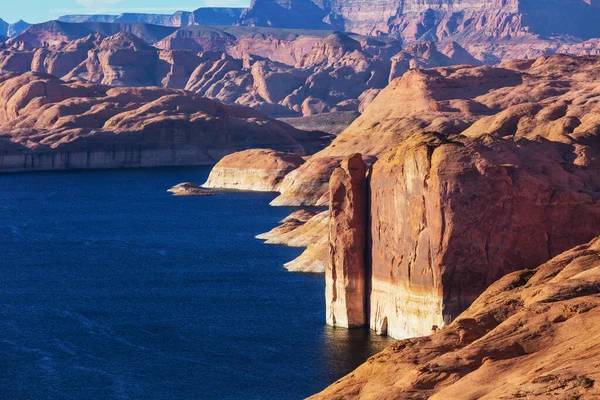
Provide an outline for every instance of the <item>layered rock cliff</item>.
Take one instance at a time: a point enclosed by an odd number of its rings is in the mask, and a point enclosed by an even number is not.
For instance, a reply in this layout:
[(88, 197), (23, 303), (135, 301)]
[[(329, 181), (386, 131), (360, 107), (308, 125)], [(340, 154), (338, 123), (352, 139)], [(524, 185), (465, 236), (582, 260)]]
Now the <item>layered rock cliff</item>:
[[(514, 270), (534, 267), (565, 250), (588, 240), (600, 231), (600, 166), (598, 162), (597, 121), (598, 110), (594, 100), (596, 68), (600, 59), (557, 56), (534, 61), (518, 61), (499, 68), (458, 67), (410, 72), (384, 90), (365, 113), (325, 150), (315, 155), (292, 175), (304, 173), (303, 186), (323, 180), (321, 173), (310, 174), (312, 164), (321, 165), (323, 159), (335, 159), (333, 155), (360, 149), (378, 158), (371, 168), (368, 190), (370, 199), (366, 270), (370, 271), (369, 314), (370, 327), (378, 332), (399, 338), (423, 335), (452, 321), (492, 282)], [(322, 190), (312, 190), (304, 195), (296, 191), (301, 201), (318, 198)]]
[(326, 286), (325, 290), (326, 306), (326, 318), (329, 325), (348, 328), (361, 327), (367, 325), (368, 311), (367, 278), (369, 274), (366, 268), (367, 224), (367, 198), (366, 165), (359, 153), (345, 159), (332, 175), (330, 183), (329, 260), (326, 270)]
[(457, 37), (463, 40), (535, 39), (536, 35), (547, 36), (566, 35), (585, 39), (598, 36), (600, 32), (597, 23), (600, 16), (597, 5), (593, 2), (574, 0), (473, 0), (461, 1), (447, 0), (432, 2), (393, 0), (379, 0), (368, 2), (357, 0), (335, 0), (326, 2), (313, 0), (253, 0), (250, 8), (243, 13), (240, 20), (242, 25), (290, 28), (333, 29), (375, 35), (397, 35), (407, 42), (413, 42), (429, 38), (440, 40), (450, 37)]
[(241, 14), (245, 10), (242, 8), (220, 7), (202, 7), (192, 12), (184, 11), (179, 11), (172, 14), (125, 13), (117, 15), (104, 15), (100, 14), (92, 15), (65, 15), (58, 18), (58, 21), (72, 23), (94, 22), (111, 23), (141, 23), (174, 27), (183, 27), (193, 25), (216, 25), (221, 26), (232, 25), (236, 23)]
[(220, 160), (213, 168), (204, 187), (218, 189), (230, 189), (250, 191), (277, 192), (284, 177), (304, 163), (304, 159), (301, 155), (258, 149), (238, 152), (227, 156)]
[[(403, 340), (370, 359), (355, 371), (310, 399), (463, 399), (534, 398), (593, 399), (600, 397), (599, 333), (597, 327), (600, 322), (600, 239), (596, 238), (589, 243), (574, 248), (533, 269), (518, 271), (505, 276), (491, 286), (463, 313), (453, 323), (430, 336)], [(528, 242), (523, 242), (517, 251), (527, 251)]]
[(83, 168), (145, 167), (149, 166), (213, 164), (227, 154), (248, 148), (265, 147), (301, 154), (306, 153), (302, 141), (311, 149), (319, 139), (305, 132), (299, 131), (281, 122), (270, 119), (250, 109), (237, 106), (226, 106), (184, 91), (158, 88), (113, 88), (101, 85), (62, 81), (50, 75), (35, 73), (13, 74), (0, 77), (0, 122), (3, 135), (0, 152), (0, 171), (49, 170)]
[[(88, 34), (96, 27), (98, 32), (108, 30), (105, 26), (86, 28), (86, 24), (57, 23), (56, 28), (52, 25), (35, 26), (7, 43), (0, 55), (0, 71), (20, 72), (33, 71), (51, 73), (68, 80), (74, 79), (117, 86), (157, 86), (186, 89), (203, 96), (227, 103), (235, 103), (252, 107), (261, 112), (273, 116), (295, 116), (328, 113), (359, 112), (373, 97), (363, 94), (381, 90), (389, 81), (392, 64), (390, 58), (400, 50), (399, 42), (391, 39), (374, 38), (323, 31), (300, 31), (296, 32), (242, 27), (218, 28), (194, 26), (179, 30), (161, 40), (154, 47), (137, 36), (137, 32), (125, 29), (130, 25), (107, 24), (119, 32), (107, 37), (99, 33)], [(444, 56), (428, 57), (437, 53), (433, 50), (428, 54), (405, 50), (403, 59), (419, 58), (423, 64), (428, 58), (431, 65), (452, 64), (454, 59)], [(88, 35), (68, 41), (80, 34)]]

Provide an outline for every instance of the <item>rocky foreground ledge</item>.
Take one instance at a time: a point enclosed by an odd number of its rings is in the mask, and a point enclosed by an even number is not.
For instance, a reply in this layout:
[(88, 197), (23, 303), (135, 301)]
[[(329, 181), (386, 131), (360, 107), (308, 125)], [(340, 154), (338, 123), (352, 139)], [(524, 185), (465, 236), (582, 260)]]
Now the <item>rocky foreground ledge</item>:
[(532, 398), (549, 399), (600, 399), (600, 251), (600, 236), (587, 244), (576, 247), (556, 257), (535, 269), (523, 270), (508, 274), (492, 285), (463, 313), (451, 324), (429, 336), (400, 341), (370, 359), (356, 370), (311, 399), (315, 400), (336, 399), (357, 399), (366, 400), (397, 399), (434, 400), (459, 399), (463, 400)]

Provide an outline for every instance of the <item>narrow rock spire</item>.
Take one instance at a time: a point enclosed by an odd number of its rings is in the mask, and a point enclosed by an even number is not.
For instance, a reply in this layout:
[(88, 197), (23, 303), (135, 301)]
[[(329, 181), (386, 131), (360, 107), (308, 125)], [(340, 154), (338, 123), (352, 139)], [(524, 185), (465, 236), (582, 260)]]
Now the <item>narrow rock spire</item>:
[(334, 172), (330, 181), (330, 220), (329, 225), (330, 247), (329, 262), (326, 271), (326, 295), (327, 321), (328, 325), (350, 328), (365, 326), (368, 320), (366, 310), (366, 284), (365, 257), (366, 235), (367, 191), (366, 176), (367, 168), (360, 154), (354, 154), (344, 160)]

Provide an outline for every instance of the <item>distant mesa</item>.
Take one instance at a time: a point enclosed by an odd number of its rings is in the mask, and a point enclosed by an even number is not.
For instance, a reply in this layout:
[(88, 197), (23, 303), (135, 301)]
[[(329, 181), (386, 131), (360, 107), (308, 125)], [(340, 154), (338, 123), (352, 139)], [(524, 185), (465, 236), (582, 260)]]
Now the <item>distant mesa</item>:
[(24, 31), (32, 25), (20, 19), (17, 23), (10, 24), (1, 19), (0, 19), (0, 40), (2, 41), (7, 40), (1, 38), (3, 36), (10, 38), (18, 35)]
[(58, 20), (62, 22), (77, 23), (90, 22), (113, 23), (139, 23), (168, 26), (171, 27), (183, 27), (193, 25), (221, 25), (225, 26), (235, 24), (245, 8), (211, 7), (203, 7), (192, 12), (180, 11), (170, 14), (129, 13), (124, 13), (117, 15), (67, 15), (59, 17)]

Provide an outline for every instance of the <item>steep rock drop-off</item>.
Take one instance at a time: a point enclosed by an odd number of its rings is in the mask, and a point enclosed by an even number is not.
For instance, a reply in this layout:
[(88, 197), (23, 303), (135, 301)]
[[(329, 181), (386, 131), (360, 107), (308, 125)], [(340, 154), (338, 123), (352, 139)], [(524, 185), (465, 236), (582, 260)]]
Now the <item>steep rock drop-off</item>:
[(367, 292), (367, 278), (368, 272), (365, 265), (367, 238), (367, 195), (366, 166), (360, 154), (356, 154), (343, 160), (339, 168), (334, 171), (330, 180), (329, 261), (326, 270), (326, 287), (325, 291), (326, 305), (326, 320), (329, 325), (349, 328), (366, 326), (368, 317)]
[(505, 276), (493, 284), (463, 313), (451, 324), (429, 336), (402, 340), (370, 359), (356, 370), (311, 399), (433, 399), (438, 400), (513, 399), (518, 398), (595, 399), (600, 397), (600, 347), (600, 333), (597, 328), (600, 320), (600, 237), (587, 244), (581, 245), (555, 257), (550, 261), (534, 269), (518, 271)]
[(284, 177), (304, 163), (304, 159), (301, 155), (267, 150), (257, 149), (238, 152), (224, 157), (214, 166), (204, 187), (216, 189), (231, 189), (251, 191), (272, 192), (277, 192)]
[(374, 164), (370, 180), (370, 265), (371, 271), (370, 328), (397, 338), (426, 335), (433, 326), (442, 326), (452, 321), (478, 297), (490, 284), (504, 275), (515, 270), (534, 267), (573, 246), (587, 241), (600, 231), (600, 170), (596, 167), (580, 167), (573, 162), (574, 146), (541, 139), (532, 140), (485, 137), (474, 139), (459, 137), (450, 139), (434, 134), (416, 134)]
[(0, 77), (0, 103), (5, 105), (0, 109), (0, 128), (3, 132), (0, 151), (0, 171), (13, 171), (159, 166), (172, 165), (211, 165), (227, 154), (248, 148), (265, 147), (302, 154), (320, 144), (321, 138), (293, 128), (281, 122), (270, 119), (248, 108), (237, 106), (226, 106), (184, 91), (158, 88), (111, 88), (107, 86), (76, 82), (65, 82), (47, 74), (28, 73), (20, 75), (12, 74)]

